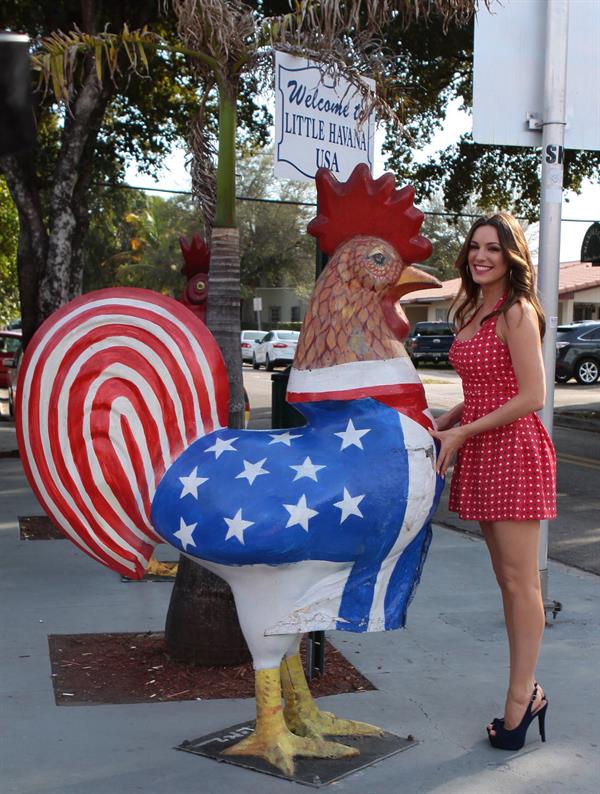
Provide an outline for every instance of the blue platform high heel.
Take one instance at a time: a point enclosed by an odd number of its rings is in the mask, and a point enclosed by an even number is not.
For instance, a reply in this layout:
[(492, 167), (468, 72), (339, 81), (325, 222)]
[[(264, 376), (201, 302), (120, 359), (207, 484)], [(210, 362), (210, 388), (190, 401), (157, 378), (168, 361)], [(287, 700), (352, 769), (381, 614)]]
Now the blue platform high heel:
[[(520, 724), (511, 730), (507, 730), (504, 726), (504, 719), (500, 718), (495, 718), (492, 723), (492, 728), (488, 730), (488, 737), (491, 744), (494, 748), (515, 751), (521, 749), (525, 743), (527, 731), (532, 721), (537, 717), (541, 740), (545, 743), (545, 718), (548, 705), (548, 701), (544, 693), (543, 704), (535, 711), (533, 711), (533, 705), (535, 701), (538, 689), (537, 683), (533, 691), (531, 698)], [(495, 735), (490, 734), (490, 730), (494, 730)]]

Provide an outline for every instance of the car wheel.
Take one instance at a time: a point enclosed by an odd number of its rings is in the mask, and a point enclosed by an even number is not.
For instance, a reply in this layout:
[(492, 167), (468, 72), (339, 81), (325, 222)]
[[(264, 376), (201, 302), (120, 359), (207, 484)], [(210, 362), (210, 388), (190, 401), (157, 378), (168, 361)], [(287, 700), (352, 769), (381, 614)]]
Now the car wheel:
[(255, 355), (253, 355), (252, 360), (252, 367), (254, 370), (258, 370), (260, 366), (256, 359)]
[(575, 370), (575, 377), (579, 384), (586, 385), (592, 385), (597, 382), (600, 375), (600, 368), (597, 362), (594, 359), (586, 358), (579, 361)]
[(266, 354), (265, 363), (265, 367), (267, 371), (272, 371), (274, 367), (274, 364), (272, 363), (268, 354)]
[(569, 375), (561, 375), (555, 374), (555, 379), (556, 383), (565, 383), (569, 381), (571, 376)]

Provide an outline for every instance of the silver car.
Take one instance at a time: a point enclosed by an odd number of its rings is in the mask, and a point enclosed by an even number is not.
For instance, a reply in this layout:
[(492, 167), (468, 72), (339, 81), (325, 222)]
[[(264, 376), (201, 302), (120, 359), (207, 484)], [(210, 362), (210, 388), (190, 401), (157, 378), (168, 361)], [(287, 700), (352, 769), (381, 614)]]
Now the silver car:
[(285, 364), (291, 364), (295, 353), (299, 336), (300, 335), (298, 331), (280, 329), (268, 332), (260, 341), (255, 344), (252, 361), (252, 365), (254, 369), (258, 369), (262, 363), (268, 371), (272, 370), (274, 366)]

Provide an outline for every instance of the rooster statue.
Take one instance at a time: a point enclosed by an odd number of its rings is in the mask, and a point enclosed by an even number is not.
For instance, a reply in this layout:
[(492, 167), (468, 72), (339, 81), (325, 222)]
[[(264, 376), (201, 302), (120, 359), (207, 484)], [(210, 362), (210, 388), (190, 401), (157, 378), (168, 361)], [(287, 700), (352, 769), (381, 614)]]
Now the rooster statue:
[(18, 443), (30, 483), (51, 518), (81, 549), (96, 560), (129, 577), (140, 577), (156, 543), (165, 541), (226, 580), (233, 590), (239, 619), (256, 667), (256, 731), (225, 752), (263, 757), (286, 774), (293, 774), (295, 756), (344, 757), (359, 752), (331, 737), (378, 733), (379, 728), (319, 711), (309, 692), (299, 657), (300, 636), (308, 630), (379, 631), (402, 627), (430, 541), (430, 521), (442, 485), (435, 471), (435, 448), (427, 428), (433, 426), (422, 386), (402, 343), (409, 326), (397, 300), (404, 294), (440, 283), (410, 264), (428, 258), (432, 246), (419, 232), (424, 215), (413, 206), (413, 188), (396, 189), (392, 173), (375, 180), (363, 164), (342, 184), (323, 168), (316, 174), (320, 211), (308, 228), (330, 257), (310, 300), (289, 382), (288, 397), (306, 418), (306, 426), (283, 431), (227, 429), (228, 388), (225, 366), (210, 332), (180, 303), (149, 291), (117, 288), (90, 293), (61, 308), (41, 327), (27, 349), (19, 378)]

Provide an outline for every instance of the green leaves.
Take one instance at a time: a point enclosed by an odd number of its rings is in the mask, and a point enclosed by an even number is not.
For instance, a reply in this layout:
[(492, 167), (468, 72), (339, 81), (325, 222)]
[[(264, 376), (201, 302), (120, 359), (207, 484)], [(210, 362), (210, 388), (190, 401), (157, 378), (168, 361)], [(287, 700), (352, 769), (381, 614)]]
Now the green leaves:
[(51, 85), (56, 101), (69, 103), (73, 91), (76, 87), (79, 71), (85, 61), (93, 58), (97, 82), (102, 85), (105, 70), (112, 81), (123, 69), (141, 76), (149, 76), (149, 64), (145, 49), (149, 48), (154, 52), (160, 39), (145, 26), (141, 29), (131, 31), (125, 23), (120, 33), (112, 33), (105, 31), (95, 34), (83, 32), (76, 25), (71, 32), (54, 31), (39, 40), (38, 48), (32, 55), (32, 68), (40, 73), (41, 84), (46, 88)]
[(5, 326), (9, 321), (19, 317), (19, 304), (17, 278), (17, 249), (19, 226), (17, 212), (11, 198), (4, 178), (0, 177), (0, 327)]

